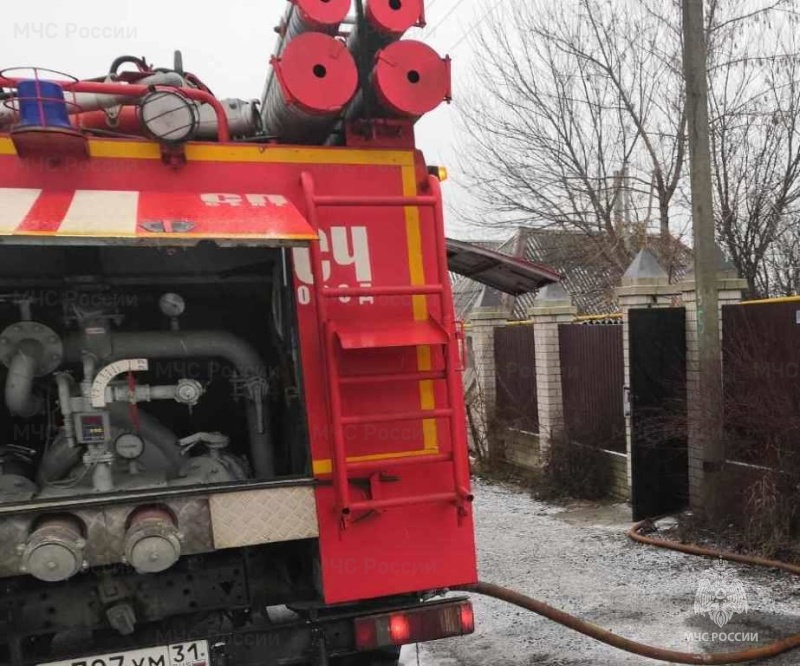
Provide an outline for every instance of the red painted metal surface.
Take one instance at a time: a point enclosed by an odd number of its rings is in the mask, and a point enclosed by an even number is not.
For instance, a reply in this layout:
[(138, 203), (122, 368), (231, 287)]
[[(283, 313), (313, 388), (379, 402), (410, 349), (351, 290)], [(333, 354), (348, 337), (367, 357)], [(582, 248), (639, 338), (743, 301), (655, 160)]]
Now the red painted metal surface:
[(305, 33), (292, 40), (273, 64), (285, 103), (311, 115), (328, 115), (340, 112), (354, 97), (358, 84), (358, 73), (355, 61), (344, 43), (330, 36), (319, 33)]
[(433, 110), (443, 102), (451, 98), (451, 85), (450, 64), (448, 59), (442, 59), (429, 45), (408, 39), (390, 44), (378, 54), (372, 77), (372, 81), (378, 100), (388, 111), (401, 117), (418, 118)]
[[(343, 349), (347, 350), (352, 349), (404, 347), (416, 347), (422, 345), (438, 345), (447, 343), (448, 339), (446, 331), (438, 324), (431, 320), (410, 323), (400, 327), (391, 322), (383, 325), (378, 325), (365, 329), (355, 322), (345, 326), (341, 325), (337, 326), (335, 333)], [(369, 290), (358, 290), (365, 296), (369, 295)]]
[[(0, 137), (0, 187), (44, 190), (50, 194), (38, 201), (27, 223), (38, 239), (57, 232), (76, 191), (144, 192), (155, 201), (173, 201), (176, 208), (155, 206), (154, 211), (191, 213), (198, 202), (215, 201), (207, 213), (237, 225), (248, 219), (249, 192), (282, 196), (304, 215), (319, 241), (292, 250), (308, 427), (315, 476), (323, 592), (326, 603), (340, 603), (474, 583), (477, 577), (462, 390), (438, 182), (425, 177), (426, 168), (418, 152), (266, 146), (188, 144), (185, 165), (176, 169), (162, 163), (159, 147), (146, 141), (90, 140), (92, 158), (84, 164), (42, 165), (24, 162), (9, 152), (10, 142)], [(405, 346), (385, 346), (379, 335), (367, 345), (344, 349), (336, 332), (356, 325), (365, 332), (390, 325), (410, 333)], [(442, 337), (417, 345), (414, 328), (427, 321), (435, 321)], [(8, 222), (0, 208), (0, 226)]]
[[(188, 238), (231, 239), (306, 241), (316, 238), (316, 234), (294, 205), (281, 195), (271, 194), (172, 192), (85, 189), (69, 191), (31, 188), (33, 194), (38, 194), (28, 212), (18, 211), (16, 221), (7, 211), (0, 227), (0, 236), (16, 236), (46, 233), (61, 237), (83, 237), (89, 235), (102, 235), (107, 237), (144, 239), (178, 235)], [(0, 195), (5, 201), (19, 191), (0, 187)], [(95, 223), (99, 211), (105, 217), (102, 228)]]
[(137, 107), (133, 106), (124, 106), (119, 108), (117, 116), (112, 120), (104, 110), (86, 112), (75, 114), (72, 118), (74, 124), (77, 128), (102, 130), (110, 132), (117, 132), (125, 135), (138, 136), (144, 136), (144, 130), (139, 115)]
[(300, 18), (308, 30), (327, 32), (331, 30), (335, 31), (345, 19), (350, 8), (350, 0), (292, 0), (295, 6), (295, 11), (299, 12)]
[(424, 19), (423, 0), (403, 0), (399, 2), (395, 0), (368, 0), (365, 9), (365, 15), (372, 28), (380, 33), (397, 39), (414, 26), (421, 24)]

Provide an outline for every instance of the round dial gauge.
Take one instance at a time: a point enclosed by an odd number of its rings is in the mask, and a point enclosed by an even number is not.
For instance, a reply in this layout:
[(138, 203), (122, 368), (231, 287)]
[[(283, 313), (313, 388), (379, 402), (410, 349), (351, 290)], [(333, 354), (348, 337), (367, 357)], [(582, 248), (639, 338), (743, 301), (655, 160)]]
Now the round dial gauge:
[(117, 454), (122, 458), (128, 460), (134, 460), (140, 457), (144, 452), (145, 444), (141, 437), (133, 433), (126, 433), (119, 436), (114, 443), (114, 447)]
[(165, 293), (160, 299), (159, 306), (163, 314), (168, 317), (177, 317), (183, 314), (186, 307), (184, 299), (179, 294), (171, 293)]

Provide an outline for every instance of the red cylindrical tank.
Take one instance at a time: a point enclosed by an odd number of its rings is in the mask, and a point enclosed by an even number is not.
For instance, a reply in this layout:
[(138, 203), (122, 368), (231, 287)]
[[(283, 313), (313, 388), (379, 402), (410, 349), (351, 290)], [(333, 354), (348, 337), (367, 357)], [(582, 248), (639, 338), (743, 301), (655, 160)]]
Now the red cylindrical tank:
[(358, 73), (354, 59), (343, 42), (330, 36), (319, 33), (306, 33), (291, 41), (279, 58), (272, 60), (276, 79), (269, 88), (262, 110), (265, 133), (288, 143), (314, 144), (323, 142), (341, 113), (354, 97), (358, 86)]
[(442, 59), (429, 45), (411, 40), (404, 40), (392, 44), (378, 53), (372, 73), (370, 89), (361, 93), (348, 112), (348, 118), (357, 118), (369, 114), (379, 117), (403, 118), (416, 120), (451, 98), (450, 62), (448, 58)]
[(365, 7), (365, 16), (370, 26), (376, 31), (384, 35), (399, 38), (412, 27), (422, 21), (424, 6), (423, 0), (368, 0)]
[(400, 39), (410, 28), (421, 23), (424, 16), (424, 5), (423, 0), (367, 0), (364, 11), (366, 22), (366, 26), (357, 26), (350, 35), (348, 45), (352, 52), (359, 58), (366, 58), (369, 63), (379, 50)]
[(123, 106), (118, 108), (118, 113), (115, 118), (109, 117), (106, 111), (100, 110), (75, 114), (72, 118), (74, 127), (84, 129), (92, 129), (121, 134), (137, 136), (144, 136), (145, 132), (139, 118), (137, 107), (133, 106)]
[(350, 7), (350, 0), (290, 0), (292, 4), (288, 9), (282, 23), (281, 30), (283, 41), (282, 49), (287, 47), (289, 43), (302, 34), (309, 32), (321, 32), (334, 35), (338, 32), (340, 24), (345, 20)]

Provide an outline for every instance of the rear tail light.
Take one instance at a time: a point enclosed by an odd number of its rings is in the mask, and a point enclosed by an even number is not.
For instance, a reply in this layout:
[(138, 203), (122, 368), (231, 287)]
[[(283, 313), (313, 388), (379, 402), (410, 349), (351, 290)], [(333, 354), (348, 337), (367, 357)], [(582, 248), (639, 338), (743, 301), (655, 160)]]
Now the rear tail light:
[(390, 616), (389, 621), (389, 633), (393, 644), (398, 645), (405, 644), (409, 642), (412, 634), (411, 627), (408, 616), (404, 613), (397, 613)]
[(442, 638), (464, 635), (474, 633), (474, 615), (471, 603), (467, 600), (456, 604), (437, 605), (393, 613), (362, 617), (355, 620), (356, 645), (359, 650), (370, 650), (388, 646), (430, 641)]
[(462, 631), (463, 634), (470, 634), (474, 632), (474, 612), (470, 602), (462, 605), (460, 610)]

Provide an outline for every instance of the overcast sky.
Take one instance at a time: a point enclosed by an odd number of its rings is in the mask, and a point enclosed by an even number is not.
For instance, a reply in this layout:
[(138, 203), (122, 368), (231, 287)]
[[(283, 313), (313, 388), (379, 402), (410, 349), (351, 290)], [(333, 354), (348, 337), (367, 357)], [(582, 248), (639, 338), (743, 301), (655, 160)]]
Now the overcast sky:
[[(55, 0), (26, 0), (14, 2), (5, 1), (0, 29), (0, 68), (38, 65), (54, 69), (82, 78), (102, 75), (116, 56), (123, 54), (143, 56), (158, 66), (171, 66), (174, 49), (182, 50), (186, 69), (200, 76), (219, 97), (259, 98), (268, 72), (268, 60), (276, 40), (273, 29), (286, 7), (286, 0), (224, 0), (218, 3), (181, 0), (80, 0), (74, 3)], [(425, 0), (428, 11), (428, 28), (411, 31), (407, 37), (425, 40), (443, 54), (449, 53), (453, 56), (454, 94), (457, 100), (469, 76), (475, 27), (494, 5), (487, 0)], [(418, 143), (430, 162), (455, 167), (453, 155), (458, 150), (454, 108), (443, 106), (418, 123)], [(448, 220), (449, 232), (458, 236), (468, 235), (451, 213)], [(445, 185), (450, 202), (463, 194), (454, 183)]]

